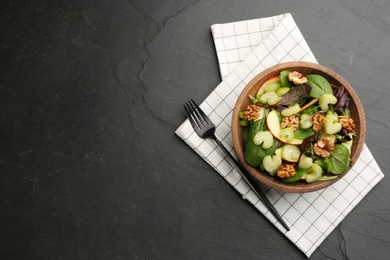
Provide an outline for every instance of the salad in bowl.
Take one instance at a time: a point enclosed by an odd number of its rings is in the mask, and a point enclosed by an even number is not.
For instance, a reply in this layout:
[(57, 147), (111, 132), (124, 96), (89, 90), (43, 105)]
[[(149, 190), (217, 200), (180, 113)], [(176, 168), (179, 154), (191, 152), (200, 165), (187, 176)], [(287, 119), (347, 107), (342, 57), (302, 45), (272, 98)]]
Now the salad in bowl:
[(357, 159), (363, 147), (365, 135), (365, 117), (360, 101), (351, 86), (340, 76), (334, 72), (320, 65), (306, 62), (289, 62), (274, 66), (257, 75), (245, 88), (238, 99), (233, 113), (232, 126), (233, 142), (240, 161), (255, 178), (269, 186), (287, 192), (305, 192), (317, 190), (332, 184), (347, 173)]

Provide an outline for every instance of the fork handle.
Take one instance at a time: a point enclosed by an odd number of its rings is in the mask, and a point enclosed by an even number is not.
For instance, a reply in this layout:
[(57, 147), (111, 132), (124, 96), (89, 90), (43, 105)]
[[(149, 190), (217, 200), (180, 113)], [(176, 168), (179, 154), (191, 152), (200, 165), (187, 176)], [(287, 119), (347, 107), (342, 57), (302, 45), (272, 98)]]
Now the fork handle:
[(288, 232), (290, 229), (286, 223), (265, 195), (260, 189), (250, 175), (245, 169), (231, 154), (219, 140), (214, 136), (211, 138), (214, 139), (217, 144), (228, 158), (230, 162), (236, 169), (249, 186), (257, 196), (266, 206), (271, 212), (274, 216), (286, 229)]

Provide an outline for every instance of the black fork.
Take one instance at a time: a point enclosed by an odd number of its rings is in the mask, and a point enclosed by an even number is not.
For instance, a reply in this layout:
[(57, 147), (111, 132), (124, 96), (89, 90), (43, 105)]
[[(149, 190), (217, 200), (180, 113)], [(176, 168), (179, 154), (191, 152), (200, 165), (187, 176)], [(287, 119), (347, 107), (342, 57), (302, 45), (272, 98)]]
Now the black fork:
[[(231, 154), (229, 152), (221, 142), (217, 139), (215, 134), (216, 128), (214, 124), (206, 114), (200, 108), (194, 101), (195, 100), (190, 99), (189, 101), (184, 104), (185, 109), (192, 126), (197, 134), (202, 138), (207, 139), (205, 138), (210, 138), (214, 140), (226, 155), (230, 158)], [(235, 160), (234, 157), (231, 158)], [(233, 166), (235, 164), (233, 161)]]
[(210, 138), (214, 140), (229, 160), (231, 164), (240, 174), (260, 200), (264, 203), (271, 212), (288, 231), (290, 230), (288, 226), (265, 195), (259, 188), (249, 174), (244, 168), (230, 153), (225, 147), (217, 138), (215, 134), (216, 128), (214, 124), (210, 119), (200, 108), (192, 99), (191, 99), (184, 104), (185, 112), (186, 110), (187, 114), (190, 122), (193, 128), (199, 137), (206, 139), (206, 138)]

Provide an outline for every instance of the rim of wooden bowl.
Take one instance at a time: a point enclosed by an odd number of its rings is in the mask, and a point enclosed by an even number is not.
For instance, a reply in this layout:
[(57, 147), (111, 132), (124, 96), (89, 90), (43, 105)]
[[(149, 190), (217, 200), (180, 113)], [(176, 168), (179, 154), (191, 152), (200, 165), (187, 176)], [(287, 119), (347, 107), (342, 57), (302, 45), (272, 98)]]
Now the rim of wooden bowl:
[[(232, 120), (232, 136), (234, 147), (240, 161), (253, 177), (263, 184), (269, 187), (283, 192), (296, 193), (303, 193), (315, 191), (325, 188), (335, 183), (348, 173), (358, 158), (363, 148), (366, 134), (366, 121), (363, 107), (357, 94), (350, 84), (341, 76), (337, 73), (330, 69), (321, 65), (313, 63), (300, 61), (298, 62), (287, 62), (278, 64), (266, 69), (257, 75), (248, 83), (239, 96), (233, 111)], [(268, 79), (272, 76), (277, 75), (283, 70), (298, 71), (304, 75), (313, 74), (317, 74), (323, 76), (332, 84), (338, 86), (343, 85), (349, 93), (351, 98), (349, 106), (352, 118), (354, 119), (356, 127), (356, 136), (354, 137), (351, 154), (351, 162), (349, 168), (335, 179), (328, 181), (319, 181), (309, 184), (305, 182), (298, 182), (290, 184), (285, 184), (281, 182), (276, 178), (268, 174), (263, 172), (258, 168), (251, 167), (245, 162), (244, 155), (244, 150), (243, 129), (240, 125), (239, 113), (252, 103), (250, 102), (249, 95), (255, 96), (259, 87)]]

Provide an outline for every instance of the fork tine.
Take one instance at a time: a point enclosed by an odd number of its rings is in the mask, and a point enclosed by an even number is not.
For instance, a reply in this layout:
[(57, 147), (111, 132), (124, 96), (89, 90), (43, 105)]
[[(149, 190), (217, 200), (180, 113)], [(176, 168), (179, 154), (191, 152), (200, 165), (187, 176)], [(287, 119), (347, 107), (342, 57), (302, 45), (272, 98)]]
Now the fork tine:
[(185, 104), (184, 102), (183, 106), (186, 112), (188, 118), (189, 117), (191, 116), (191, 112), (188, 107), (186, 102)]
[(189, 99), (196, 108), (196, 111), (197, 109), (199, 115), (207, 126), (207, 124), (213, 125), (213, 124), (211, 120), (204, 112), (196, 103), (193, 99)]
[(197, 121), (199, 128), (200, 128), (207, 125), (207, 123), (203, 116), (202, 115), (199, 111), (200, 109), (192, 99), (190, 99), (187, 103), (191, 108), (192, 114)]
[(185, 102), (183, 105), (185, 108), (188, 115), (188, 117), (192, 116), (193, 110), (189, 105), (188, 102)]
[(195, 130), (200, 129), (199, 121), (198, 123), (197, 120), (193, 115), (193, 111), (189, 105), (187, 101), (186, 103), (182, 105), (184, 106), (186, 113), (187, 111), (188, 118), (191, 124), (194, 129)]
[(196, 111), (196, 114), (202, 123), (202, 125), (206, 126), (206, 125), (210, 123), (210, 121), (207, 116), (200, 108), (193, 99), (190, 99), (189, 102), (190, 102), (192, 107), (193, 107), (194, 111)]

